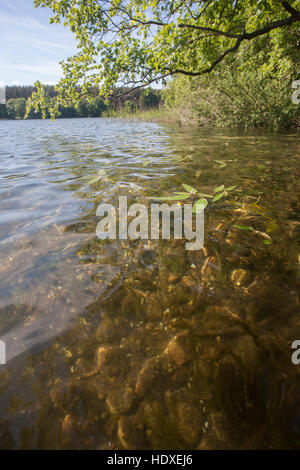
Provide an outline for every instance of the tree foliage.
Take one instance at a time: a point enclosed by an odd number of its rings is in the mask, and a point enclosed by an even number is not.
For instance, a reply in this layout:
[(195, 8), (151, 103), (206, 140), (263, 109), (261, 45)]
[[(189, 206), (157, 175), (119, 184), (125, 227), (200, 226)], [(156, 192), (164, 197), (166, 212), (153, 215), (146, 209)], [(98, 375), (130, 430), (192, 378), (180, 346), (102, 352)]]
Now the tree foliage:
[(243, 43), (235, 56), (228, 57), (214, 70), (210, 74), (196, 77), (179, 76), (175, 79), (170, 81), (163, 93), (165, 106), (171, 110), (174, 118), (184, 121), (193, 121), (207, 125), (254, 127), (268, 127), (275, 129), (293, 127), (299, 127), (300, 121), (300, 106), (292, 103), (293, 81), (300, 78), (300, 24), (296, 23), (288, 28), (281, 30), (274, 30), (268, 35), (258, 37), (249, 44)]
[[(108, 114), (125, 110), (132, 111), (157, 108), (161, 100), (161, 91), (149, 88), (136, 90), (128, 96), (128, 89), (120, 89), (114, 88), (106, 101), (99, 96), (99, 90), (95, 89), (92, 90), (92, 96), (89, 100), (85, 97), (74, 103), (68, 103), (58, 104), (57, 109), (56, 117), (63, 118), (92, 117), (101, 117), (106, 111)], [(0, 119), (41, 119), (43, 114), (34, 102), (31, 95), (39, 91), (33, 86), (8, 86), (6, 89), (7, 104), (0, 105)], [(57, 93), (54, 86), (49, 85), (40, 88), (46, 98), (43, 102), (43, 108), (44, 118), (50, 118), (52, 110), (57, 100)]]
[[(266, 0), (205, 0), (201, 1), (179, 0), (35, 0), (35, 6), (49, 7), (53, 13), (51, 22), (61, 22), (74, 33), (78, 46), (78, 53), (61, 64), (64, 72), (64, 77), (57, 88), (60, 103), (88, 95), (93, 87), (99, 88), (102, 93), (108, 93), (115, 85), (142, 87), (154, 82), (176, 74), (184, 74), (190, 76), (198, 76), (213, 70), (227, 57), (236, 53), (242, 45), (256, 38), (296, 23), (300, 21), (300, 1)], [(38, 91), (34, 97), (35, 101), (42, 103), (46, 98), (41, 87), (38, 83)]]

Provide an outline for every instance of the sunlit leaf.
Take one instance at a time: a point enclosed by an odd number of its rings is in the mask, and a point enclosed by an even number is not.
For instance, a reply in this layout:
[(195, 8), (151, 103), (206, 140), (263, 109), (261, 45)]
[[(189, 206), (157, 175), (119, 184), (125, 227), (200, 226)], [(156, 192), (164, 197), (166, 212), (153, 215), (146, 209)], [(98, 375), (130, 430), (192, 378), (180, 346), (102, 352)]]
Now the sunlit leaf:
[(212, 202), (216, 202), (217, 201), (222, 197), (224, 196), (225, 192), (220, 192), (222, 193), (218, 193), (213, 197)]
[(183, 187), (187, 192), (192, 193), (196, 193), (197, 191), (196, 189), (186, 184), (182, 184)]
[(89, 180), (88, 183), (89, 185), (90, 183), (90, 185), (95, 183), (100, 180), (100, 176), (96, 176), (98, 177), (95, 177)]
[(233, 225), (233, 227), (234, 227), (241, 230), (252, 231), (254, 230), (251, 226), (239, 224), (240, 225)]
[(193, 208), (193, 213), (196, 214), (200, 213), (207, 207), (208, 203), (209, 202), (205, 199), (200, 199), (194, 203)]
[(224, 191), (225, 187), (224, 185), (221, 185), (217, 187), (214, 189), (215, 194), (217, 192), (219, 192)]
[(271, 233), (277, 230), (278, 230), (278, 224), (274, 221), (270, 221), (267, 226), (267, 230), (266, 231), (267, 233)]
[(209, 198), (213, 198), (213, 196), (211, 195), (206, 194), (202, 193), (196, 193), (200, 196)]
[(225, 188), (226, 191), (230, 191), (234, 190), (237, 186), (235, 185), (236, 186), (232, 186)]
[(185, 193), (181, 195), (170, 196), (162, 197), (157, 197), (153, 196), (152, 199), (160, 200), (165, 201), (178, 201), (186, 199), (190, 197), (190, 194)]

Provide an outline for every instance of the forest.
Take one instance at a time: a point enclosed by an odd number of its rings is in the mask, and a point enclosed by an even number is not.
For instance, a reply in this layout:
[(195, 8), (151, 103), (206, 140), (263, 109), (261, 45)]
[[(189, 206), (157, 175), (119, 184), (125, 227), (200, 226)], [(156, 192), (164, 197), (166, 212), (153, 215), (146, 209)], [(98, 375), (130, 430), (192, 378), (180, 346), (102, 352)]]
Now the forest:
[[(99, 90), (93, 89), (93, 97), (88, 100), (82, 99), (75, 103), (71, 103), (59, 106), (57, 118), (99, 117), (122, 111), (131, 113), (157, 108), (161, 101), (161, 91), (149, 88), (145, 90), (137, 90), (133, 91), (124, 89), (115, 89), (106, 100), (99, 96)], [(0, 104), (0, 119), (42, 119), (42, 113), (36, 110), (32, 104), (31, 97), (36, 90), (35, 86), (15, 86), (6, 86), (6, 104)], [(48, 95), (51, 99), (55, 99), (56, 95), (55, 87), (52, 84), (45, 87)], [(46, 119), (51, 116), (46, 111)]]

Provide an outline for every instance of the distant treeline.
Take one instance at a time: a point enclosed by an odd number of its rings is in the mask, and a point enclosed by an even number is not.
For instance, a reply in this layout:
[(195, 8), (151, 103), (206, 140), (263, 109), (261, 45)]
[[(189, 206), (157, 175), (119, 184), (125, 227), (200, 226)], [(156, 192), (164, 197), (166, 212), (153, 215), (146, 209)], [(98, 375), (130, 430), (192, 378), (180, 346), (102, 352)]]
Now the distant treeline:
[[(159, 90), (148, 88), (143, 90), (138, 89), (129, 93), (130, 89), (115, 89), (106, 101), (98, 96), (97, 90), (91, 90), (93, 97), (91, 100), (83, 99), (74, 105), (64, 106), (59, 106), (60, 118), (93, 117), (100, 117), (105, 113), (109, 114), (112, 111), (127, 111), (134, 112), (138, 110), (145, 110), (157, 108), (161, 101), (161, 94)], [(40, 112), (36, 112), (31, 103), (30, 97), (35, 90), (35, 86), (6, 86), (6, 104), (0, 104), (0, 119), (39, 119), (42, 117)], [(49, 85), (46, 87), (49, 97), (54, 97), (56, 93), (53, 85)]]

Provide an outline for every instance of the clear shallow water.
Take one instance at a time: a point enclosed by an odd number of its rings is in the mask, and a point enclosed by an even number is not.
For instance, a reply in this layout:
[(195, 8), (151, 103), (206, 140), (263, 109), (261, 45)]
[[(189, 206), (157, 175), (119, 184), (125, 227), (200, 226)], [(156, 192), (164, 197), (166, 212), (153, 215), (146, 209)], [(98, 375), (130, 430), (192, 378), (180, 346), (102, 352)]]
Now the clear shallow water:
[[(291, 342), (300, 338), (299, 301), (299, 164), (300, 138), (298, 134), (284, 135), (188, 130), (147, 123), (126, 122), (102, 119), (0, 122), (0, 336), (7, 344), (7, 365), (0, 367), (0, 448), (96, 448), (100, 449), (187, 448), (300, 448), (300, 369), (291, 362)], [(182, 190), (181, 183), (186, 183), (209, 195), (217, 185), (238, 185), (230, 196), (208, 206), (205, 212), (205, 247), (197, 252), (186, 252), (184, 241), (101, 241), (96, 238), (96, 209), (101, 201), (117, 204), (119, 195), (127, 195), (130, 202), (150, 203), (149, 195), (164, 196)], [(94, 183), (90, 183), (101, 169), (106, 175)], [(253, 231), (237, 229), (233, 225), (249, 225)]]

